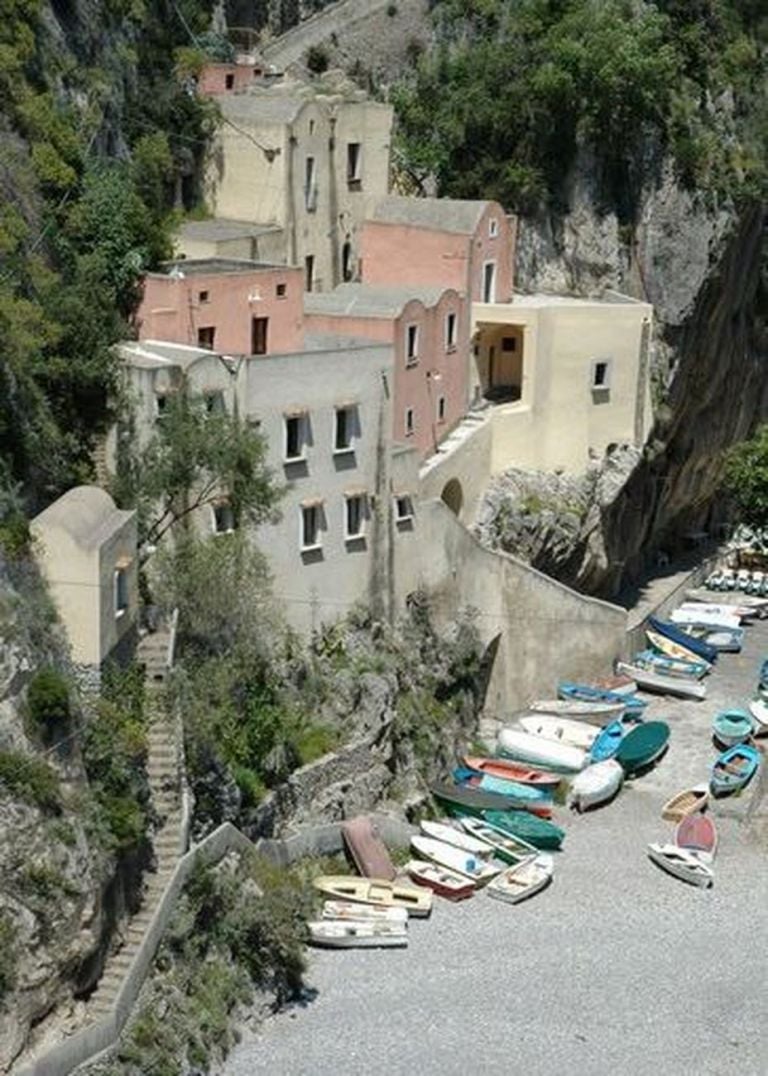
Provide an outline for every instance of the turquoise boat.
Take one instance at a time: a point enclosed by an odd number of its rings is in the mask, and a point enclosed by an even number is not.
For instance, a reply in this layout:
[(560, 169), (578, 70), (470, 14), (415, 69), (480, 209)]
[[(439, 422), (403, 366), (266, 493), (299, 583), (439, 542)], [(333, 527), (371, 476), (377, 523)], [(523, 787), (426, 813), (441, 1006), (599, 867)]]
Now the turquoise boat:
[(589, 753), (592, 762), (605, 761), (614, 757), (625, 735), (626, 725), (620, 721), (615, 721), (603, 728), (595, 740)]
[(739, 744), (722, 753), (716, 760), (712, 767), (710, 782), (710, 788), (714, 796), (727, 794), (740, 790), (751, 780), (760, 765), (761, 755), (759, 751), (751, 745)]
[(562, 699), (590, 702), (601, 702), (620, 703), (626, 713), (640, 714), (647, 707), (647, 702), (635, 695), (625, 695), (605, 689), (597, 688), (590, 685), (581, 684), (564, 681), (558, 684), (558, 697)]
[(639, 725), (629, 731), (622, 739), (615, 756), (627, 775), (632, 774), (649, 766), (658, 759), (667, 746), (670, 733), (669, 725), (661, 721), (651, 721)]
[(501, 833), (519, 837), (540, 849), (560, 849), (566, 834), (561, 828), (528, 812), (511, 810), (507, 811), (488, 810), (483, 812), (483, 817), (489, 826)]
[(725, 747), (731, 747), (744, 742), (752, 736), (754, 729), (752, 718), (746, 711), (739, 709), (734, 709), (718, 712), (713, 720), (713, 732), (716, 740)]
[(523, 784), (512, 779), (508, 779), (488, 774), (483, 774), (466, 767), (458, 767), (453, 771), (452, 776), (457, 783), (500, 794), (522, 802), (541, 803), (552, 803), (552, 790)]

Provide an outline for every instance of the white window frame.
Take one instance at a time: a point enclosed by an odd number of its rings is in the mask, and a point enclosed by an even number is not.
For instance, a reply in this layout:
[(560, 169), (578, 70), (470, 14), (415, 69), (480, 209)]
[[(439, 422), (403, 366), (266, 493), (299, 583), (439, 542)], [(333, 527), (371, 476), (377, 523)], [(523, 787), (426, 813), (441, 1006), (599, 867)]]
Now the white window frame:
[[(366, 493), (349, 493), (344, 495), (344, 536), (345, 542), (352, 542), (359, 541), (365, 538), (366, 534), (366, 520), (368, 504), (368, 498)], [(349, 514), (351, 501), (359, 504), (359, 530), (355, 532), (349, 531)]]
[(437, 424), (444, 424), (446, 420), (446, 397), (442, 395), (437, 398), (436, 405), (436, 420)]
[[(312, 504), (306, 504), (300, 505), (299, 522), (299, 545), (301, 553), (313, 552), (322, 549), (322, 539), (323, 501), (318, 501)], [(312, 543), (305, 543), (305, 535), (306, 531), (305, 522), (305, 513), (310, 512), (315, 513), (315, 541)]]
[[(404, 345), (406, 366), (409, 367), (417, 365), (419, 360), (419, 347), (420, 327), (418, 323), (409, 323), (405, 327)], [(411, 339), (413, 339), (413, 349), (411, 349)]]
[(114, 614), (116, 619), (123, 617), (128, 610), (130, 603), (130, 596), (128, 592), (128, 581), (127, 568), (115, 568), (113, 576), (113, 594)]
[[(363, 144), (360, 142), (347, 142), (347, 182), (350, 184), (360, 184), (362, 179), (362, 166)], [(357, 153), (354, 160), (354, 169), (350, 170), (350, 165), (352, 157), (350, 151), (353, 146), (357, 146)]]
[[(343, 406), (339, 406), (334, 409), (333, 452), (334, 455), (345, 455), (355, 453), (355, 438), (353, 430), (354, 424), (354, 417), (356, 406), (349, 404)], [(339, 416), (342, 412), (346, 415), (347, 433), (346, 444), (340, 446), (338, 443), (339, 421)]]
[(498, 219), (495, 217), (491, 217), (488, 222), (488, 232), (489, 238), (493, 239), (498, 237), (499, 232), (498, 223)]
[[(482, 296), (481, 301), (487, 303), (495, 303), (496, 299), (497, 267), (496, 259), (490, 259), (483, 262), (482, 267), (482, 275), (481, 279), (482, 291)], [(492, 267), (493, 272), (491, 282), (492, 284), (490, 297), (486, 298), (486, 271), (488, 267)]]
[(399, 523), (411, 522), (414, 518), (414, 512), (412, 495), (408, 492), (394, 495), (395, 521)]
[(445, 325), (445, 348), (447, 352), (452, 352), (456, 350), (457, 346), (458, 313), (455, 311), (450, 311), (446, 314)]
[[(284, 421), (283, 442), (283, 461), (287, 464), (301, 462), (306, 460), (306, 425), (307, 417), (305, 412), (298, 414), (285, 414), (283, 417)], [(297, 422), (298, 442), (299, 453), (296, 455), (289, 455), (289, 437), (288, 435), (289, 423), (293, 421)]]
[(408, 437), (414, 436), (415, 432), (415, 409), (412, 407), (405, 408), (404, 423), (405, 436)]
[[(592, 360), (590, 368), (590, 388), (593, 393), (602, 394), (606, 394), (610, 392), (611, 384), (612, 362), (611, 358), (599, 358)], [(605, 376), (599, 383), (597, 380), (597, 374), (600, 367), (604, 367)]]

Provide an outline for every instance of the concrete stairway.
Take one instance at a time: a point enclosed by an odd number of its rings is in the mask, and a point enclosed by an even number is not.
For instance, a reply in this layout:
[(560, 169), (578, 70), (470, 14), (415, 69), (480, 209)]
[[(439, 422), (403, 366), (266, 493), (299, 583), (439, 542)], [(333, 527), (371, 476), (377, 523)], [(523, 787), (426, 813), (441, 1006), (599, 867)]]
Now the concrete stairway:
[(148, 690), (153, 686), (165, 682), (169, 669), (168, 663), (171, 634), (170, 629), (163, 629), (145, 634), (138, 642), (136, 650), (136, 662), (144, 666), (145, 674), (145, 680)]

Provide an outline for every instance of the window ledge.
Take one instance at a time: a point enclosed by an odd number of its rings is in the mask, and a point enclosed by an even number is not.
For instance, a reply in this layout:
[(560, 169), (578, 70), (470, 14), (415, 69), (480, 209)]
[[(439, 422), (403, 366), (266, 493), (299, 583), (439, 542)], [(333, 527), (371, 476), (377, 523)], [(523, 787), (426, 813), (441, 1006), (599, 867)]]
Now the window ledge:
[(410, 358), (406, 359), (405, 367), (408, 368), (413, 367), (418, 365), (418, 356)]
[(457, 345), (455, 344), (449, 344), (447, 345), (446, 346), (446, 353), (455, 353), (457, 350)]
[(116, 620), (121, 618), (127, 613), (128, 609), (127, 607), (115, 610), (115, 618)]
[(355, 448), (353, 444), (348, 446), (339, 448), (339, 447), (333, 449), (333, 456), (349, 455), (355, 453)]
[(397, 516), (394, 521), (398, 524), (403, 523), (413, 522), (414, 518), (415, 518), (413, 514), (408, 515)]
[(311, 553), (321, 551), (323, 547), (321, 543), (318, 543), (310, 545), (304, 545), (300, 546), (300, 552), (303, 554), (307, 553)]
[(365, 532), (360, 532), (362, 533), (351, 535), (345, 535), (345, 539), (344, 537), (345, 544), (356, 544), (363, 543), (366, 538)]
[(307, 462), (307, 458), (306, 454), (301, 454), (303, 455), (288, 457), (284, 457), (283, 462), (285, 465), (289, 465)]

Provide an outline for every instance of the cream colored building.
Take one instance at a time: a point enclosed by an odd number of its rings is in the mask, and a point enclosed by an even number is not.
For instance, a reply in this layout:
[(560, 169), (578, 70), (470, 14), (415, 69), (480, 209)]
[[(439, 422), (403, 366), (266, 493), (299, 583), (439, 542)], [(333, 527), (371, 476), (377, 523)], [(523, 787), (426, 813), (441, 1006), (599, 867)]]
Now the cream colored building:
[(177, 239), (180, 254), (190, 257), (231, 256), (276, 260), (303, 268), (306, 290), (329, 290), (342, 281), (358, 278), (359, 233), (363, 220), (388, 190), (392, 107), (368, 100), (364, 93), (346, 81), (320, 81), (309, 85), (291, 80), (274, 85), (258, 85), (216, 97), (223, 117), (207, 172), (206, 200), (216, 220), (184, 224)]
[(79, 486), (68, 491), (32, 520), (30, 527), (34, 539), (36, 555), (70, 642), (73, 661), (79, 666), (97, 671), (109, 657), (120, 660), (129, 655), (136, 637), (138, 610), (137, 526), (135, 512), (117, 509), (109, 494), (96, 486)]

